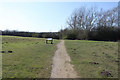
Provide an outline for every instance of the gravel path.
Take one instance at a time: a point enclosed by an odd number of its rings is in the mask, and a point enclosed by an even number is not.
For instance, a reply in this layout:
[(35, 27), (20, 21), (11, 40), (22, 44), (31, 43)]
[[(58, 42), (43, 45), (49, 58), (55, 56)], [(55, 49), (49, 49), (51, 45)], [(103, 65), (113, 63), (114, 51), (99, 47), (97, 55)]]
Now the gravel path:
[(53, 58), (53, 63), (52, 67), (51, 78), (78, 78), (77, 74), (74, 70), (73, 67), (74, 66), (70, 64), (71, 59), (70, 59), (69, 55), (68, 55), (64, 44), (64, 40), (61, 40), (61, 42), (57, 44), (57, 49)]

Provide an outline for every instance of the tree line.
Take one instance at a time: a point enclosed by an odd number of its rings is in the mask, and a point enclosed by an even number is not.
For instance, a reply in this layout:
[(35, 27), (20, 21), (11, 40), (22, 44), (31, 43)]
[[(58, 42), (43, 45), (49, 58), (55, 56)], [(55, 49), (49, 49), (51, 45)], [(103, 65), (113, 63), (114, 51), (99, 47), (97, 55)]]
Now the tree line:
[(98, 10), (94, 7), (89, 8), (89, 9), (85, 7), (81, 7), (81, 8), (74, 10), (71, 16), (68, 18), (67, 23), (67, 28), (63, 29), (60, 30), (60, 38), (66, 39), (70, 39), (75, 40), (73, 39), (84, 40), (95, 40), (112, 41), (116, 41), (120, 39), (120, 27), (118, 25), (118, 7), (116, 7), (110, 10), (105, 11), (102, 9)]
[(31, 37), (44, 38), (50, 38), (59, 39), (59, 32), (40, 32), (42, 33), (34, 32), (27, 32), (23, 31), (9, 30), (4, 30), (6, 31), (1, 31), (2, 33), (2, 35), (15, 36), (27, 37)]
[(1, 31), (2, 33), (2, 35), (19, 36), (25, 37), (29, 37), (46, 38), (51, 38), (49, 37), (56, 39), (68, 39), (77, 40), (75, 39), (80, 40), (93, 40), (110, 41), (115, 41), (120, 40), (120, 27), (118, 25), (118, 7), (116, 7), (110, 10), (104, 11), (103, 9), (97, 10), (96, 7), (86, 8), (87, 7), (82, 7), (78, 9), (75, 9), (69, 18), (68, 17), (66, 28), (64, 29), (62, 29), (58, 32), (43, 32), (39, 33), (35, 32), (31, 32), (15, 31), (16, 30), (11, 31), (9, 30)]

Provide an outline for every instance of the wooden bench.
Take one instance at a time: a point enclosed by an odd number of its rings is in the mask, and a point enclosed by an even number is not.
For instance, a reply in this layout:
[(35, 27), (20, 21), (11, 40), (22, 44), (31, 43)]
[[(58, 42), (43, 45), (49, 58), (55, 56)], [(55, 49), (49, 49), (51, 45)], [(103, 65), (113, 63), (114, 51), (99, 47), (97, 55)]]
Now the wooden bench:
[(51, 44), (53, 44), (53, 38), (47, 38), (46, 40), (46, 44), (48, 44), (48, 41), (51, 41)]

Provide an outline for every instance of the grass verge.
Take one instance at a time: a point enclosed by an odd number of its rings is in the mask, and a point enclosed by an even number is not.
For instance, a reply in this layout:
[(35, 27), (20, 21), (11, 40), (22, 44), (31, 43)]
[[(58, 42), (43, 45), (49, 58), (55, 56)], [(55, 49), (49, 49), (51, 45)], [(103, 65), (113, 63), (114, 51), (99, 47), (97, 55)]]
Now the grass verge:
[(71, 64), (73, 64), (76, 71), (77, 71), (79, 77), (80, 76), (82, 78), (118, 78), (118, 64), (119, 60), (118, 55), (118, 43), (116, 42), (112, 42), (96, 41), (79, 40), (65, 40), (65, 44), (67, 49), (67, 51), (71, 58)]
[(49, 78), (50, 76), (52, 67), (51, 66), (52, 62), (52, 58), (56, 49), (56, 47), (55, 45), (59, 42), (58, 40), (54, 40), (54, 44), (47, 44), (45, 43), (45, 39), (36, 38), (26, 37), (9, 36), (3, 36), (2, 39), (2, 49), (3, 53), (1, 53), (0, 54), (2, 54), (2, 69), (3, 73), (2, 71), (3, 78)]

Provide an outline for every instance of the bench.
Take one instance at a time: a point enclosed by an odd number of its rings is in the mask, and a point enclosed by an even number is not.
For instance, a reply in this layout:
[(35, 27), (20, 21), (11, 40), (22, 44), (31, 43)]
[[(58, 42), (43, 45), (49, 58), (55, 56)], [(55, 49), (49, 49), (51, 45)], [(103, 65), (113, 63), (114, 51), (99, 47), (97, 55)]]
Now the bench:
[(47, 38), (46, 40), (46, 44), (48, 44), (48, 41), (51, 41), (51, 44), (53, 44), (53, 38)]

